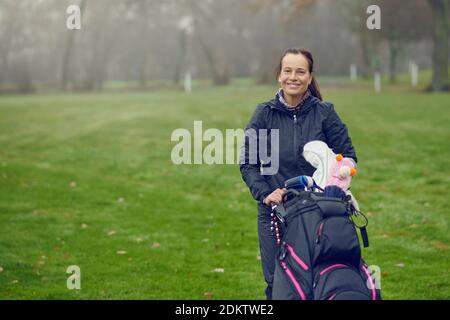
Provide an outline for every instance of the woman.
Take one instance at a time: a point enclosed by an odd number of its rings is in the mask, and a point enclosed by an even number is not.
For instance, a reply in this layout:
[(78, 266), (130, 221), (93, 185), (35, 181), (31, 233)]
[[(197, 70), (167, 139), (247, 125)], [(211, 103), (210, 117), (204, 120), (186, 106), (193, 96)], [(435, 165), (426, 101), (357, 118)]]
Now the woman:
[[(258, 105), (246, 129), (258, 133), (260, 129), (279, 129), (279, 141), (278, 145), (279, 163), (277, 174), (264, 175), (264, 167), (259, 160), (254, 165), (249, 160), (249, 142), (246, 138), (242, 155), (244, 160), (240, 165), (240, 169), (243, 179), (249, 188), (252, 195), (258, 202), (258, 229), (261, 258), (264, 276), (267, 283), (266, 296), (269, 301), (272, 297), (272, 286), (277, 246), (271, 230), (270, 217), (271, 205), (281, 203), (284, 190), (284, 181), (295, 176), (304, 175), (312, 176), (314, 169), (302, 156), (303, 146), (308, 142), (314, 140), (324, 141), (334, 152), (357, 161), (356, 155), (346, 127), (335, 111), (333, 105), (322, 101), (322, 97), (313, 74), (314, 63), (312, 55), (308, 51), (296, 48), (292, 48), (285, 51), (280, 60), (277, 71), (277, 76), (280, 87), (274, 99)], [(270, 132), (267, 138), (269, 147)]]

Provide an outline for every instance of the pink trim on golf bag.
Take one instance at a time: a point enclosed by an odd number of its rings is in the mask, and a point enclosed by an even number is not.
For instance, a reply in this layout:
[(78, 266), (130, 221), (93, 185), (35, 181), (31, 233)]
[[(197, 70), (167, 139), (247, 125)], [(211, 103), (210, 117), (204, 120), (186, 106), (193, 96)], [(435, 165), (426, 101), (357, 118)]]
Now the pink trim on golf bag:
[(289, 252), (293, 258), (305, 271), (309, 270), (308, 266), (298, 257), (291, 246), (287, 243), (286, 242), (286, 247)]
[(287, 266), (285, 262), (281, 262), (281, 264), (283, 268), (287, 275), (290, 279), (294, 285), (302, 300), (306, 300), (306, 297), (301, 287), (295, 278), (291, 271)]
[(325, 273), (334, 268), (339, 267), (347, 267), (346, 265), (342, 264), (336, 264), (332, 265), (328, 267), (320, 272), (320, 276), (321, 276)]

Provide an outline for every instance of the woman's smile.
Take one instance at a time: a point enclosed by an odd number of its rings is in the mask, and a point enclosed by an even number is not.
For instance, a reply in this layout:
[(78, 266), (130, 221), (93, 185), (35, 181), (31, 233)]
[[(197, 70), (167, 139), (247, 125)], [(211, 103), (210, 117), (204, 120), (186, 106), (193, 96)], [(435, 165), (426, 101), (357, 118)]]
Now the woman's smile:
[(297, 89), (302, 85), (299, 83), (287, 83), (288, 86), (293, 89)]

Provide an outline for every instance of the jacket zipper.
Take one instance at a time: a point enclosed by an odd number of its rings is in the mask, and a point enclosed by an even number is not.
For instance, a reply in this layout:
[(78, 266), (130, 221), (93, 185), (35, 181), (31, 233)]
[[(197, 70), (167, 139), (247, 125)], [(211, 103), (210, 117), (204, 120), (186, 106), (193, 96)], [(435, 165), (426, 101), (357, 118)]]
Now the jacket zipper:
[(294, 140), (294, 152), (295, 158), (297, 161), (297, 135), (296, 131), (297, 125), (297, 117), (295, 113), (293, 116), (293, 124)]

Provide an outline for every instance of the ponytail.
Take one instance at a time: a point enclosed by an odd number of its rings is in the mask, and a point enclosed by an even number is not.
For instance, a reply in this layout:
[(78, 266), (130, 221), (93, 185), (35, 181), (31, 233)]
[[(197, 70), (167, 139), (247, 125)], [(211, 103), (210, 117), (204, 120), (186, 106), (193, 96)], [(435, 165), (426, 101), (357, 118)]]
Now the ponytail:
[(320, 91), (318, 84), (314, 76), (313, 76), (312, 80), (309, 86), (308, 87), (309, 92), (310, 90), (311, 95), (317, 98), (322, 101), (323, 100)]

